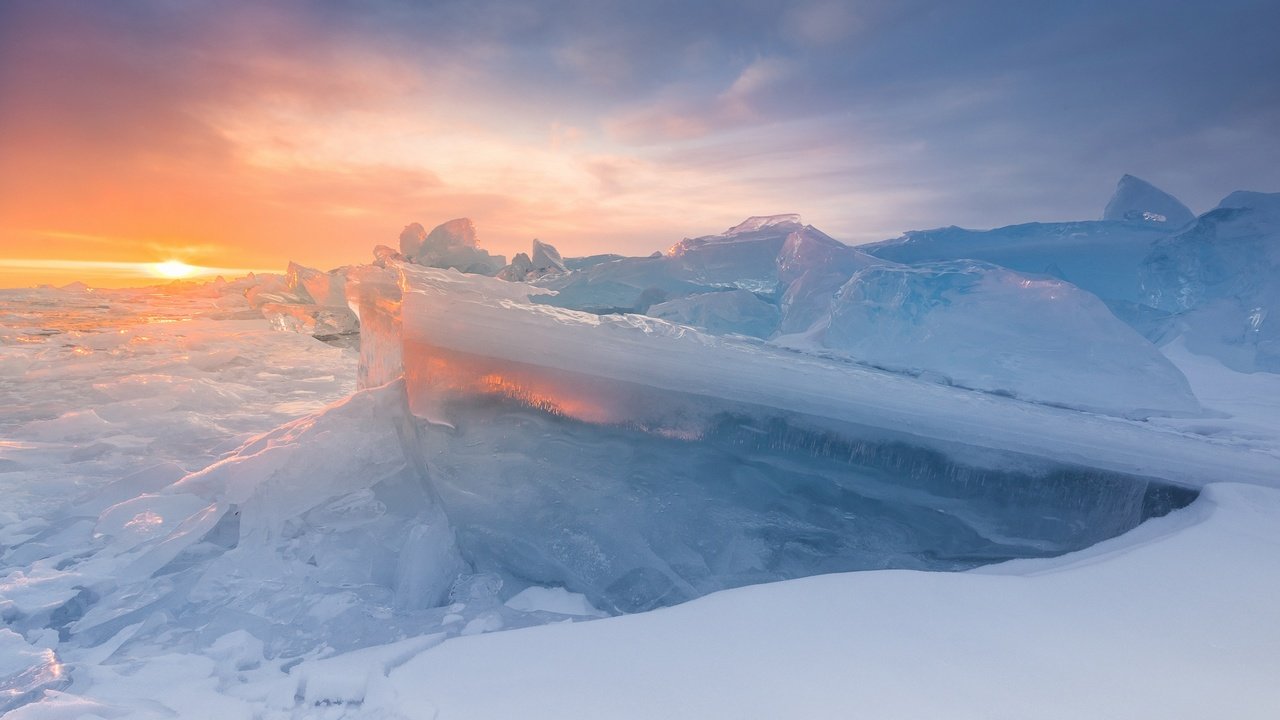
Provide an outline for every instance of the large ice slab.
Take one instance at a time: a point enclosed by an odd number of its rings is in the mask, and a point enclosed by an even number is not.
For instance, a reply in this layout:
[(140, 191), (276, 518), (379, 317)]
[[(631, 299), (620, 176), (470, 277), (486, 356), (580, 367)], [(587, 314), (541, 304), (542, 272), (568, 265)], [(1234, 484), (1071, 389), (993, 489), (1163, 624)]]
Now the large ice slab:
[(456, 268), (463, 271), (491, 275), (495, 274), (507, 264), (504, 257), (490, 254), (480, 247), (474, 222), (468, 218), (458, 218), (439, 224), (428, 233), (420, 223), (413, 223), (405, 227), (399, 238), (400, 252), (413, 262), (433, 267)]
[(286, 284), (293, 293), (317, 305), (328, 307), (346, 307), (345, 293), (346, 273), (348, 268), (339, 268), (326, 272), (304, 266), (291, 261), (287, 267)]
[[(539, 298), (539, 302), (596, 313), (621, 312), (647, 313), (652, 306), (716, 290), (740, 289), (771, 299), (805, 270), (825, 265), (821, 271), (826, 275), (852, 270), (838, 253), (828, 249), (834, 246), (855, 254), (853, 250), (801, 221), (797, 214), (752, 217), (720, 234), (683, 239), (664, 253), (645, 258), (597, 258), (588, 262), (572, 262), (564, 267), (575, 271), (556, 276), (537, 284), (556, 291), (556, 295)], [(514, 270), (506, 275), (507, 279), (520, 279), (521, 273)], [(811, 249), (787, 251), (787, 245)], [(809, 309), (814, 303), (806, 299), (800, 303)], [(537, 273), (525, 273), (530, 279)]]
[(783, 290), (780, 302), (782, 317), (779, 330), (782, 334), (803, 333), (828, 319), (838, 291), (857, 271), (886, 262), (862, 251), (843, 244), (820, 233), (793, 232), (787, 238), (776, 259), (779, 280)]
[(1162, 225), (1111, 221), (1086, 221), (1058, 223), (1029, 223), (988, 230), (975, 230), (953, 227), (908, 232), (900, 238), (863, 246), (858, 249), (884, 259), (909, 264), (966, 259), (981, 260), (1025, 273), (1048, 275), (1067, 281), (1108, 301), (1142, 303), (1145, 297), (1141, 286), (1140, 267), (1156, 243), (1176, 229)]
[(746, 290), (737, 289), (698, 294), (654, 305), (647, 310), (647, 315), (677, 323), (699, 327), (714, 335), (727, 334), (739, 334), (763, 338), (771, 336), (778, 328), (781, 318), (780, 312), (777, 306), (762, 299), (756, 294)]
[(1171, 195), (1143, 180), (1134, 176), (1126, 174), (1119, 181), (1115, 192), (1105, 208), (1102, 219), (1107, 220), (1139, 222), (1166, 226), (1172, 228), (1180, 228), (1194, 221), (1195, 216), (1186, 206)]
[(644, 312), (653, 305), (693, 294), (711, 291), (714, 287), (690, 281), (685, 272), (667, 257), (659, 255), (655, 257), (618, 259), (599, 262), (574, 272), (555, 276), (540, 282), (539, 286), (555, 291), (555, 295), (547, 295), (537, 298), (538, 302), (595, 313), (628, 312)]
[[(240, 546), (268, 556), (289, 557), (282, 549), (261, 548), (262, 528), (288, 528), (287, 537), (304, 538), (320, 497), (366, 497), (340, 502), (357, 508), (391, 497), (382, 477), (404, 484), (412, 471), (445, 512), (470, 584), (501, 600), (532, 585), (564, 587), (609, 612), (632, 612), (675, 603), (723, 588), (832, 571), (887, 567), (957, 569), (1003, 558), (1058, 553), (1106, 538), (1178, 504), (1174, 490), (1145, 478), (935, 439), (931, 443), (898, 428), (861, 424), (809, 404), (794, 405), (799, 384), (759, 374), (799, 364), (804, 376), (826, 365), (848, 381), (846, 364), (801, 356), (747, 341), (726, 342), (681, 326), (641, 316), (599, 316), (528, 302), (532, 286), (453, 272), (400, 266), (400, 358), (406, 380), (369, 391), (342, 407), (242, 449), (238, 458), (182, 481), (175, 491), (205, 494), (241, 508)], [(334, 422), (359, 422), (355, 458), (310, 449)], [(422, 425), (394, 429), (401, 445), (395, 450), (386, 427), (399, 391)], [(316, 580), (329, 589), (355, 569), (316, 554)], [(423, 531), (404, 540), (417, 556), (439, 558), (441, 545)], [(386, 532), (363, 518), (381, 514), (355, 513), (360, 534)], [(832, 395), (821, 374), (806, 390), (810, 397)], [(425, 593), (397, 590), (397, 606)], [(687, 368), (683, 379), (660, 357)], [(379, 471), (371, 458), (388, 458), (393, 464)], [(309, 481), (321, 466), (332, 479)], [(370, 576), (368, 590), (390, 581)], [(372, 499), (360, 487), (374, 482)]]
[(1247, 193), (1237, 192), (1224, 199), (1221, 207), (1200, 217), (1193, 226), (1156, 244), (1142, 266), (1142, 285), (1148, 304), (1180, 316), (1186, 327), (1187, 347), (1196, 352), (1213, 356), (1237, 370), (1280, 372), (1280, 194)]
[(1201, 410), (1184, 376), (1154, 346), (1114, 316), (1098, 298), (1063, 281), (1042, 276), (1032, 277), (978, 261), (954, 261), (910, 266), (885, 264), (861, 270), (840, 290), (821, 345), (875, 366), (909, 373), (939, 375), (948, 383), (1031, 400), (1122, 416), (1191, 415)]
[(795, 233), (828, 238), (812, 226), (805, 226), (798, 214), (752, 217), (720, 234), (681, 240), (668, 251), (667, 256), (680, 274), (691, 281), (706, 285), (726, 285), (744, 289), (771, 292), (776, 287), (778, 280), (777, 258), (789, 236)]
[(905, 434), (917, 444), (1010, 450), (1049, 459), (1197, 485), (1226, 473), (1273, 484), (1277, 475), (1277, 458), (1193, 436), (1159, 432), (1144, 424), (1028, 403), (997, 395), (962, 390), (743, 339), (716, 338), (687, 327), (636, 315), (599, 316), (530, 302), (525, 297), (539, 288), (451, 272), (401, 265), (403, 356), (415, 361), (405, 365), (412, 407), (421, 416), (435, 417), (439, 402), (451, 392), (473, 393), (482, 390), (593, 423), (631, 425), (671, 436), (697, 436), (706, 429), (707, 407), (735, 403), (765, 408), (775, 413), (804, 415), (813, 425), (839, 427), (851, 424)]
[(555, 275), (567, 272), (565, 262), (556, 248), (535, 238), (529, 254), (521, 252), (514, 256), (511, 263), (499, 271), (496, 276), (505, 280), (517, 282), (527, 282), (549, 275)]

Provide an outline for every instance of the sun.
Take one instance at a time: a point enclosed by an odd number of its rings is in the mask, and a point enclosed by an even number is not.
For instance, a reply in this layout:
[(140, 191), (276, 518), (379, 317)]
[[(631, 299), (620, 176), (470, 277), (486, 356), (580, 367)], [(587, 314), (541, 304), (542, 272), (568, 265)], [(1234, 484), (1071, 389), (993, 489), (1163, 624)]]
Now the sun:
[(188, 264), (178, 260), (169, 260), (164, 262), (152, 263), (150, 269), (154, 274), (164, 278), (177, 279), (188, 277), (198, 272), (199, 268)]

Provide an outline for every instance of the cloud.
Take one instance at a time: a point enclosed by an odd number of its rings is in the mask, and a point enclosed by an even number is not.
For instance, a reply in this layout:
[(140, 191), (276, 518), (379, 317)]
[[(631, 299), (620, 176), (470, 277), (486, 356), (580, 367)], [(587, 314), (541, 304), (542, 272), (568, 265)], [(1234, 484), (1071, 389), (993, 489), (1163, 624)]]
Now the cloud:
[[(951, 223), (974, 226), (1095, 216), (1120, 173), (1137, 172), (1203, 209), (1237, 186), (1279, 190), (1280, 86), (1270, 77), (1280, 55), (1268, 32), (1280, 22), (1280, 5), (1248, 0), (1173, 6), (1153, 0), (1093, 0), (1042, 7), (994, 0), (960, 4), (917, 0), (840, 2), (551, 0), (535, 4), (504, 0), (377, 0), (367, 3), (122, 0), (110, 3), (52, 0), (0, 5), (0, 243), (13, 256), (30, 255), (37, 241), (82, 260), (154, 261), (166, 249), (184, 249), (210, 265), (269, 266), (292, 257), (317, 265), (352, 263), (413, 219), (427, 224), (470, 214), (496, 252), (522, 251), (535, 234), (570, 252), (650, 252), (686, 234), (717, 231), (752, 213), (793, 211), (847, 240), (874, 240), (911, 228)], [(66, 237), (32, 240), (31, 228), (55, 230)]]
[(784, 17), (784, 31), (800, 43), (824, 46), (847, 40), (860, 28), (861, 24), (853, 7), (853, 3), (834, 0), (818, 0), (820, 1), (797, 4), (791, 7)]

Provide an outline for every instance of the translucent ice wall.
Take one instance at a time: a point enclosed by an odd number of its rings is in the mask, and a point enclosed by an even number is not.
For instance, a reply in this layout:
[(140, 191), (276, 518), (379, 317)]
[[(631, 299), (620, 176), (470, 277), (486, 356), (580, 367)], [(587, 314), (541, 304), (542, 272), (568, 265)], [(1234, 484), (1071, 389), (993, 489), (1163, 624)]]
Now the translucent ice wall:
[(452, 398), (482, 395), (501, 397), (582, 421), (639, 428), (661, 436), (700, 438), (716, 414), (746, 407), (769, 416), (793, 417), (818, 430), (855, 435), (866, 427), (951, 453), (1014, 452), (1058, 462), (1155, 477), (1192, 485), (1227, 474), (1270, 482), (1275, 461), (1248, 451), (1194, 438), (1172, 437), (1145, 424), (1028, 403), (996, 395), (936, 385), (810, 353), (795, 352), (743, 338), (717, 338), (681, 325), (639, 315), (593, 315), (529, 301), (530, 295), (548, 291), (532, 286), (442, 270), (401, 266), (401, 345), (410, 405), (416, 415), (451, 425), (444, 408)]
[[(494, 576), (507, 593), (532, 585), (557, 585), (585, 595), (597, 607), (610, 612), (631, 612), (671, 604), (724, 588), (827, 572), (889, 567), (955, 570), (1010, 558), (1062, 553), (1111, 537), (1189, 500), (1194, 494), (1146, 477), (1031, 455), (1015, 436), (980, 445), (958, 443), (950, 434), (918, 435), (940, 410), (951, 424), (962, 407), (975, 429), (989, 416), (988, 441), (1012, 426), (998, 416), (1026, 404), (958, 391), (744, 340), (724, 340), (645, 316), (586, 314), (528, 300), (533, 287), (448, 271), (404, 267), (401, 271), (399, 312), (405, 395), (412, 414), (425, 421), (403, 452), (420, 455), (424, 476), (440, 499), (470, 572)], [(1063, 412), (1039, 407), (1046, 428)]]

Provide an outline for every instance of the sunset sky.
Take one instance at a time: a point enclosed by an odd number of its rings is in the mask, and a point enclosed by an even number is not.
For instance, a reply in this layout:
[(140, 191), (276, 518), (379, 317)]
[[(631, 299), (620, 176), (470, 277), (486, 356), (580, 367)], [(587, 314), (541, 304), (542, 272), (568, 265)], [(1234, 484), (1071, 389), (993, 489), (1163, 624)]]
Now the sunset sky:
[(1280, 190), (1279, 2), (1249, 2), (744, 2), (590, 1), (314, 2), (0, 0), (0, 287), (86, 279), (100, 285), (138, 283), (129, 263), (176, 260), (228, 270), (283, 269), (289, 259), (324, 268), (368, 260), (373, 244), (392, 244), (404, 224), (471, 216), (487, 249), (509, 255), (539, 236), (569, 256), (608, 251), (644, 255), (686, 236), (718, 232), (749, 215), (792, 212), (850, 244), (883, 239), (909, 229), (955, 224), (972, 227), (1098, 217), (1119, 175), (1128, 172), (1152, 181), (1202, 213), (1233, 189)]

